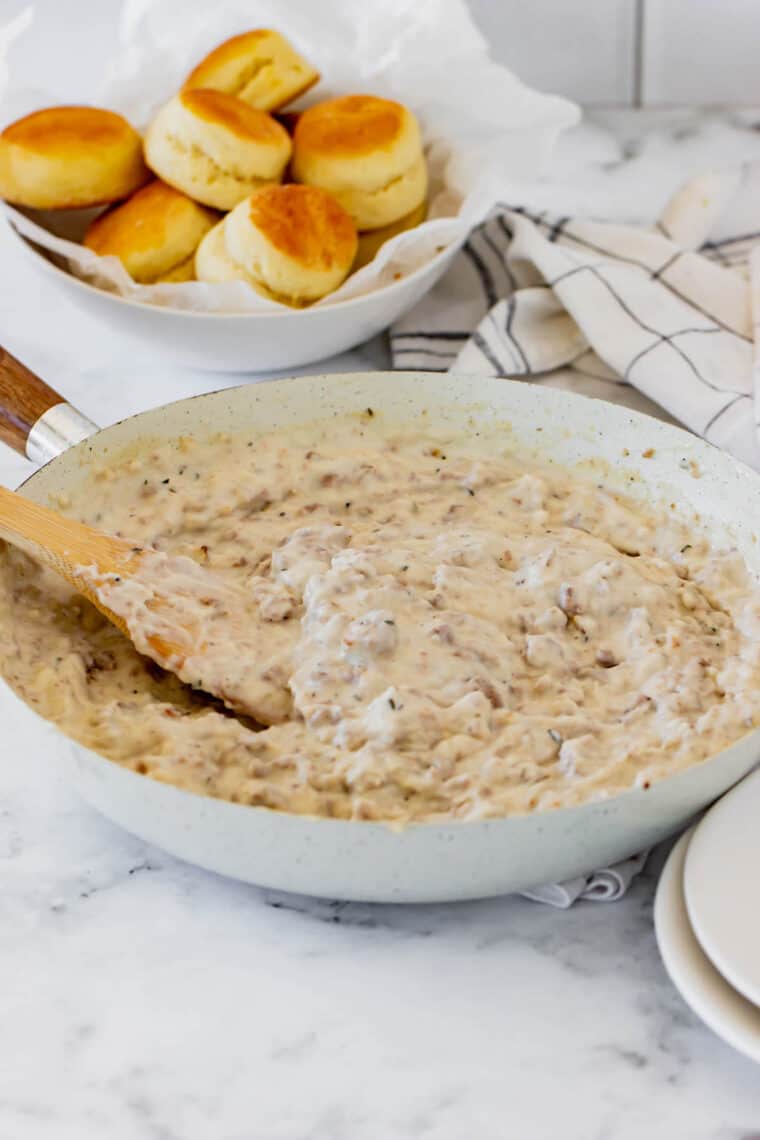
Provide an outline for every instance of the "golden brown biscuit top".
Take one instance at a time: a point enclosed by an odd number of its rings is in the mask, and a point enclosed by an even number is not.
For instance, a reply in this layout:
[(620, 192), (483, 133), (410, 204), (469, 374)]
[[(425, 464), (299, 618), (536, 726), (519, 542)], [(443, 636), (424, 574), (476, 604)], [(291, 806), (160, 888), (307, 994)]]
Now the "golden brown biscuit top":
[(208, 122), (224, 126), (240, 138), (251, 141), (273, 143), (282, 140), (289, 144), (289, 137), (286, 130), (267, 113), (251, 107), (235, 97), (216, 90), (203, 88), (194, 88), (180, 92), (179, 99), (187, 110)]
[(266, 186), (252, 194), (249, 203), (249, 215), (252, 223), (279, 251), (308, 268), (330, 269), (334, 264), (350, 264), (355, 254), (357, 239), (356, 229), (350, 217), (333, 197), (319, 188), (295, 184)]
[(123, 117), (111, 111), (88, 106), (71, 105), (43, 109), (32, 113), (9, 125), (2, 133), (2, 138), (9, 143), (40, 153), (58, 153), (65, 155), (72, 151), (78, 151), (84, 146), (108, 146), (138, 138), (137, 132)]
[(261, 42), (278, 34), (269, 29), (256, 29), (236, 35), (222, 42), (207, 55), (188, 75), (183, 85), (183, 89), (199, 87), (203, 87), (204, 80), (215, 74), (218, 68), (223, 66), (230, 61), (237, 59), (248, 51), (254, 51), (261, 46)]
[(204, 212), (212, 220), (215, 212), (203, 208), (181, 192), (156, 179), (132, 195), (126, 202), (107, 211), (92, 222), (85, 235), (84, 244), (99, 254), (116, 254), (145, 252), (164, 244), (170, 227), (192, 221), (195, 214)]
[(306, 110), (300, 115), (294, 131), (294, 146), (320, 154), (357, 155), (388, 147), (393, 144), (401, 133), (407, 112), (403, 106), (393, 101), (370, 95), (347, 95), (324, 101)]

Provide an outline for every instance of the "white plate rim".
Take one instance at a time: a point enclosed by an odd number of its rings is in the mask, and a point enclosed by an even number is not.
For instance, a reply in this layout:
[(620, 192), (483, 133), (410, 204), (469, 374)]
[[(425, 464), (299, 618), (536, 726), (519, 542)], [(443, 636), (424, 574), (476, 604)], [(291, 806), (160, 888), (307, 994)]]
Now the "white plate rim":
[[(747, 868), (758, 865), (760, 858), (760, 836), (747, 828), (747, 819), (737, 820), (753, 802), (760, 810), (760, 767), (725, 794), (703, 819), (698, 828), (685, 861), (683, 881), (685, 902), (691, 926), (704, 953), (733, 988), (755, 1006), (760, 1006), (760, 963), (754, 971), (743, 962), (742, 948), (753, 943), (744, 941), (734, 926), (726, 936), (720, 915), (725, 918), (726, 904), (715, 896), (715, 890), (721, 883), (724, 892), (731, 892), (732, 880), (729, 872), (731, 867)], [(736, 846), (729, 850), (723, 873), (711, 878), (705, 875), (706, 867), (714, 868), (717, 853), (726, 858), (726, 842), (736, 841)], [(752, 900), (744, 895), (743, 903), (745, 915), (752, 906)], [(729, 911), (737, 913), (732, 904)]]
[(690, 924), (684, 896), (683, 875), (689, 847), (699, 824), (694, 824), (675, 844), (662, 871), (655, 896), (654, 921), (656, 940), (665, 969), (673, 985), (690, 1008), (715, 1034), (749, 1059), (760, 1063), (760, 1009), (735, 990), (718, 971), (702, 949)]

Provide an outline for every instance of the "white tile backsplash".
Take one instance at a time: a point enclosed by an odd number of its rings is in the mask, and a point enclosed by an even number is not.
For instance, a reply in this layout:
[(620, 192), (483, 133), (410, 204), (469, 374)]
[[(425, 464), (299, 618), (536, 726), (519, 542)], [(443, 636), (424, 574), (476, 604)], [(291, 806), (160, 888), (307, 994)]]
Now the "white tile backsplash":
[(594, 104), (629, 104), (633, 99), (635, 84), (635, 18), (636, 0), (468, 0), (472, 13), (490, 43), (493, 56), (516, 72), (525, 82), (542, 90), (562, 94), (582, 103)]
[(644, 11), (642, 64), (642, 95), (645, 105), (681, 104), (760, 104), (760, 0), (646, 0)]
[(492, 54), (532, 86), (561, 94), (588, 105), (760, 105), (760, 0), (468, 0), (473, 14), (490, 43)]

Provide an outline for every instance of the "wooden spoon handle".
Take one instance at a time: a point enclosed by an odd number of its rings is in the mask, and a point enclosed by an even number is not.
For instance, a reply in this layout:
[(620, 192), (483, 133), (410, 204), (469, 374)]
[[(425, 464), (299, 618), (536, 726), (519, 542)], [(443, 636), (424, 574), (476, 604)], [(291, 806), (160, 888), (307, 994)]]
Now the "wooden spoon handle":
[(54, 390), (0, 345), (0, 440), (37, 463), (44, 463), (68, 447), (94, 433), (97, 427), (68, 403)]
[[(0, 541), (4, 540), (19, 548), (42, 565), (52, 569), (99, 609), (113, 624), (133, 640), (127, 619), (123, 614), (113, 611), (100, 597), (99, 588), (109, 576), (118, 581), (134, 574), (144, 558), (157, 557), (156, 552), (134, 546), (128, 540), (105, 534), (76, 520), (69, 519), (52, 510), (0, 486)], [(182, 612), (180, 606), (176, 636), (170, 637), (155, 633), (146, 636), (146, 651), (163, 667), (175, 668), (187, 655), (187, 632), (181, 627)], [(176, 618), (172, 601), (156, 594), (152, 609), (160, 614), (163, 609), (169, 613), (169, 623)]]
[(51, 567), (70, 581), (78, 580), (78, 569), (91, 568), (103, 574), (118, 573), (133, 561), (135, 550), (125, 540), (104, 534), (77, 521), (69, 519), (16, 493), (0, 487), (0, 538), (20, 547), (37, 560)]
[(52, 407), (65, 402), (61, 396), (0, 345), (0, 440), (25, 455), (26, 441), (32, 428), (42, 415)]

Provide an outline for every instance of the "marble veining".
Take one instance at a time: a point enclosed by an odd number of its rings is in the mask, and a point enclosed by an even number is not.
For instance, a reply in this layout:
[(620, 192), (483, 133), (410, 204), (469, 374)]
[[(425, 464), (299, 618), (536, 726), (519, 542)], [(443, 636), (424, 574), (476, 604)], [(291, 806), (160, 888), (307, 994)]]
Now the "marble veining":
[[(657, 953), (652, 924), (652, 893), (665, 852), (659, 851), (623, 902), (581, 905), (563, 913), (517, 898), (406, 908), (307, 899), (244, 886), (189, 867), (119, 831), (77, 799), (60, 771), (66, 744), (3, 688), (0, 806), (0, 1140), (453, 1140), (642, 1140), (760, 1140), (760, 1070), (715, 1037), (691, 1014), (667, 979)], [(92, 418), (104, 424), (144, 407), (245, 379), (163, 369), (139, 346), (125, 345), (35, 274), (1, 234), (2, 278), (15, 286), (0, 292), (0, 340), (48, 377)], [(554, 180), (525, 191), (557, 201), (557, 184), (567, 189), (568, 211), (588, 207), (601, 216), (653, 217), (678, 180), (695, 168), (760, 155), (759, 115), (688, 115), (603, 116), (561, 141)], [(388, 353), (380, 339), (312, 370), (385, 367)], [(641, 405), (644, 399), (614, 385), (563, 376), (550, 380)], [(0, 481), (15, 486), (31, 469), (28, 462), (1, 452)]]

